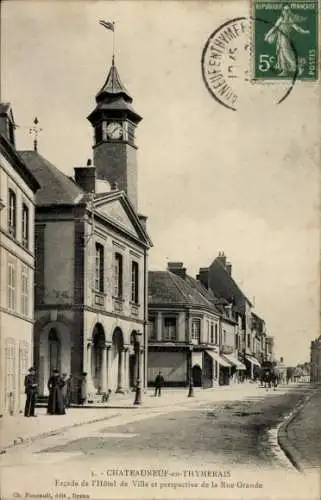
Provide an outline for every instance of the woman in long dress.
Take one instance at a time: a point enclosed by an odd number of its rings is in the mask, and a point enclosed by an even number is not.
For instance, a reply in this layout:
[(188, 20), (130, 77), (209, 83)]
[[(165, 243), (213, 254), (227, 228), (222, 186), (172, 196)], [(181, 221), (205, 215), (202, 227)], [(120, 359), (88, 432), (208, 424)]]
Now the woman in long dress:
[(51, 415), (61, 415), (65, 414), (65, 408), (62, 390), (65, 384), (64, 380), (60, 376), (58, 370), (54, 370), (52, 375), (48, 381), (49, 397), (48, 402), (47, 413)]
[(279, 76), (286, 76), (295, 73), (297, 64), (296, 56), (291, 41), (291, 33), (294, 29), (297, 33), (306, 34), (310, 33), (309, 31), (302, 28), (295, 23), (304, 21), (306, 18), (297, 15), (292, 13), (289, 6), (285, 6), (281, 11), (281, 15), (277, 20), (275, 24), (266, 34), (264, 38), (266, 42), (271, 44), (276, 43), (276, 69), (280, 71)]

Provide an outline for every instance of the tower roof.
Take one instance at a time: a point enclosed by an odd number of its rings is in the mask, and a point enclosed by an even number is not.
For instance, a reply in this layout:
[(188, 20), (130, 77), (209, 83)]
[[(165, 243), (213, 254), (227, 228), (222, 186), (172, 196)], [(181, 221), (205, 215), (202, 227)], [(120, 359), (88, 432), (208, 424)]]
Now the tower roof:
[(125, 98), (126, 101), (132, 102), (132, 98), (126, 89), (121, 80), (117, 69), (115, 63), (113, 55), (111, 68), (110, 69), (106, 80), (103, 86), (100, 91), (96, 95), (96, 99), (97, 103), (109, 97), (113, 98), (114, 97), (121, 95)]

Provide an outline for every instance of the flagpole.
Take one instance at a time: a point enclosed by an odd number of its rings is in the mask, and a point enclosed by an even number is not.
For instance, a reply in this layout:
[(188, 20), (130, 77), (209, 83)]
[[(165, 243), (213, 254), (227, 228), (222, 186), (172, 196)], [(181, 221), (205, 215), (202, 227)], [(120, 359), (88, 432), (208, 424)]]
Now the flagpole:
[(114, 65), (115, 51), (115, 23), (114, 21), (112, 22), (113, 26), (113, 63)]

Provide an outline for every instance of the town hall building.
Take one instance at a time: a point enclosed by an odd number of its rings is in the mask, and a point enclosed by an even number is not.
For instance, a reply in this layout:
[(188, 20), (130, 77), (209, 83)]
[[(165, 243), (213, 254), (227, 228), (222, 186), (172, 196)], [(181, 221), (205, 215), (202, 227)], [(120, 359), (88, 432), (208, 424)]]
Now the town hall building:
[(146, 217), (137, 213), (137, 167), (135, 130), (141, 119), (133, 107), (131, 97), (122, 83), (114, 59), (105, 83), (96, 96), (96, 106), (88, 118), (94, 130), (93, 163), (89, 160), (86, 166), (75, 168), (75, 177), (71, 180), (35, 150), (20, 153), (41, 187), (36, 195), (36, 220), (35, 233), (36, 271), (34, 345), (34, 360), (38, 375), (40, 396), (48, 395), (47, 382), (53, 369), (72, 376), (72, 402), (101, 401), (108, 391), (122, 393), (135, 386), (138, 372), (146, 386), (147, 304), (148, 250), (152, 245), (146, 230)]

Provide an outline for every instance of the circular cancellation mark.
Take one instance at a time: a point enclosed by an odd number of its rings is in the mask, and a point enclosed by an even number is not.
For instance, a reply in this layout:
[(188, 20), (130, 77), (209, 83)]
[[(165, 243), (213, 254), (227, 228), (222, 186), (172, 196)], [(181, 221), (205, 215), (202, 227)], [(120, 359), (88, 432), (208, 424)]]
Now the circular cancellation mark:
[[(238, 17), (224, 23), (213, 32), (208, 39), (203, 49), (201, 62), (202, 66), (202, 75), (206, 88), (214, 99), (223, 106), (233, 111), (243, 108), (249, 100), (253, 100), (258, 96), (267, 98), (275, 104), (280, 104), (292, 91), (296, 78), (296, 73), (291, 80), (280, 82), (256, 82), (252, 77), (252, 60), (253, 54), (251, 36), (251, 20), (245, 17)], [(256, 22), (267, 22), (256, 18)]]

